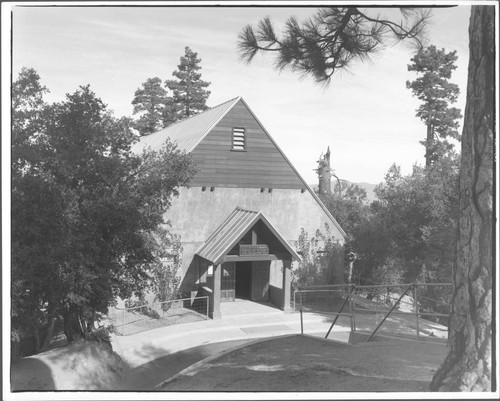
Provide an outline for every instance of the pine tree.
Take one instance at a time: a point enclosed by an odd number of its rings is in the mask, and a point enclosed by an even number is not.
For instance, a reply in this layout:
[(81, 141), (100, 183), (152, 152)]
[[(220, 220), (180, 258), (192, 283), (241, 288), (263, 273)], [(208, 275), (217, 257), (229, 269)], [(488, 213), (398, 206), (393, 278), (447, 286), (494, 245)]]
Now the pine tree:
[(142, 87), (136, 90), (132, 104), (134, 105), (133, 114), (143, 113), (135, 124), (136, 129), (140, 132), (141, 136), (149, 134), (163, 128), (163, 116), (165, 112), (166, 105), (169, 101), (166, 90), (162, 86), (161, 78), (155, 77), (154, 78), (150, 78), (142, 84)]
[(447, 140), (448, 136), (459, 141), (460, 136), (457, 130), (459, 125), (458, 121), (462, 116), (459, 109), (448, 105), (455, 103), (460, 92), (458, 86), (448, 81), (456, 67), (455, 62), (457, 60), (456, 51), (446, 53), (444, 49), (438, 50), (434, 45), (419, 50), (415, 56), (411, 59), (412, 63), (408, 65), (408, 70), (417, 72), (420, 76), (414, 81), (407, 81), (406, 85), (422, 103), (416, 112), (416, 116), (420, 118), (427, 126), (426, 140), (422, 142), (426, 149), (425, 157), (427, 168), (438, 158), (451, 150), (452, 146)]
[(201, 80), (201, 73), (197, 72), (202, 68), (199, 64), (202, 60), (197, 57), (197, 53), (192, 51), (189, 47), (185, 47), (185, 55), (180, 58), (180, 63), (177, 70), (172, 73), (178, 80), (166, 80), (165, 86), (174, 93), (171, 100), (165, 109), (163, 117), (163, 125), (167, 126), (178, 120), (186, 118), (201, 112), (207, 109), (206, 101), (210, 95), (210, 91), (205, 90), (211, 83)]
[(368, 58), (391, 40), (413, 42), (417, 47), (422, 47), (426, 24), (431, 15), (430, 10), (415, 8), (401, 8), (402, 19), (397, 22), (378, 16), (371, 16), (364, 10), (354, 7), (328, 7), (320, 9), (308, 20), (301, 25), (294, 17), (288, 18), (281, 38), (277, 35), (269, 18), (265, 18), (260, 21), (256, 30), (248, 24), (239, 35), (238, 46), (242, 60), (249, 64), (258, 52), (269, 52), (275, 55), (275, 66), (279, 71), (288, 68), (303, 75), (310, 75), (319, 83), (328, 84), (334, 73), (347, 68), (354, 62), (364, 60)]
[(493, 248), (495, 241), (495, 224), (493, 214), (494, 175), (495, 94), (495, 6), (472, 6), (469, 30), (469, 61), (467, 95), (462, 144), (462, 156), (460, 170), (460, 217), (453, 280), (454, 284), (453, 307), (450, 319), (450, 330), (448, 344), (448, 355), (434, 377), (431, 386), (431, 391), (496, 391), (494, 363), (493, 359), (495, 342), (492, 343), (492, 317), (494, 313), (494, 285), (495, 269)]

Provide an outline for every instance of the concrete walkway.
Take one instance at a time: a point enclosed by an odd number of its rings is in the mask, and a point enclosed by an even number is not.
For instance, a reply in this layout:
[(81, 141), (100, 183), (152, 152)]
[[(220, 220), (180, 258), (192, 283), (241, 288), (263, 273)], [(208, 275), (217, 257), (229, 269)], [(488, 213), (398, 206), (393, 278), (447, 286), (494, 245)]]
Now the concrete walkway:
[[(256, 304), (260, 312), (240, 314), (232, 314), (219, 320), (209, 320), (163, 327), (128, 336), (120, 336), (112, 335), (112, 342), (113, 348), (127, 363), (132, 369), (156, 359), (181, 351), (195, 347), (210, 344), (238, 340), (248, 340), (290, 334), (301, 334), (300, 313), (290, 313), (286, 314), (279, 310)], [(307, 328), (308, 335), (316, 332), (325, 335), (331, 323), (330, 317), (310, 313), (304, 315), (304, 324)], [(349, 334), (350, 326), (337, 324), (329, 338), (346, 341)]]
[[(284, 313), (280, 310), (266, 305), (249, 302), (235, 303), (228, 305), (222, 305), (223, 318), (219, 320), (209, 320), (163, 327), (128, 336), (111, 335), (113, 348), (125, 361), (130, 368), (125, 381), (125, 389), (136, 390), (149, 389), (198, 361), (241, 345), (250, 344), (253, 340), (301, 333), (301, 326), (305, 334), (324, 338), (335, 316), (330, 314), (312, 313), (303, 313), (301, 325), (300, 312)], [(387, 322), (388, 328), (392, 333), (403, 337), (415, 334), (414, 326), (408, 317), (396, 317)], [(342, 316), (338, 319), (328, 339), (344, 342), (348, 342), (351, 326), (350, 318)], [(381, 316), (356, 314), (357, 330), (373, 330)], [(430, 322), (420, 321), (421, 338), (434, 339), (433, 332), (441, 332), (443, 327)]]

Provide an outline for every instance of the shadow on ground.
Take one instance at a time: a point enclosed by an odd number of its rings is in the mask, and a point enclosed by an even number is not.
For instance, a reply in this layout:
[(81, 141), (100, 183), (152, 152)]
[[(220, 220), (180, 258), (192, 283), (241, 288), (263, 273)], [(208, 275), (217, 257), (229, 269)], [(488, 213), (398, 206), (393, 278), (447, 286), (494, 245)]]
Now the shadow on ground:
[(13, 392), (24, 391), (55, 390), (55, 385), (50, 367), (46, 363), (41, 360), (33, 358), (25, 358), (20, 361), (12, 365), (11, 382), (11, 389)]
[(439, 344), (402, 341), (355, 346), (304, 336), (290, 336), (253, 344), (222, 356), (209, 362), (200, 364), (183, 372), (174, 380), (161, 387), (160, 391), (306, 391), (371, 392), (379, 391), (390, 392), (417, 392), (428, 391), (429, 384), (435, 371), (445, 356), (446, 346)]
[[(208, 344), (181, 351), (155, 359), (150, 362), (128, 370), (122, 382), (117, 384), (116, 390), (133, 391), (143, 391), (150, 390), (168, 378), (171, 377), (195, 363), (203, 359), (228, 349), (249, 343), (253, 340), (245, 339), (226, 342)], [(152, 358), (165, 350), (150, 345), (141, 349), (141, 354), (149, 354)]]

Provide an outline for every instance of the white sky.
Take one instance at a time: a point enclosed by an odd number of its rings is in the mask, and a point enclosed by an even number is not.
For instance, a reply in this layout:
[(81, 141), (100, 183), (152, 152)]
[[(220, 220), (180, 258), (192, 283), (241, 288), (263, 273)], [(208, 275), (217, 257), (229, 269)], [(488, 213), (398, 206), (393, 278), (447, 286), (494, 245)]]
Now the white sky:
[[(380, 183), (392, 162), (401, 165), (404, 173), (408, 173), (415, 162), (424, 164), (424, 148), (419, 142), (425, 135), (425, 125), (414, 115), (419, 103), (405, 86), (405, 81), (416, 79), (416, 74), (406, 70), (413, 51), (402, 45), (385, 48), (370, 62), (354, 65), (350, 70), (334, 77), (328, 88), (319, 86), (310, 78), (301, 79), (292, 72), (277, 73), (272, 67), (274, 61), (270, 55), (258, 55), (250, 65), (241, 64), (236, 48), (237, 36), (246, 24), (254, 25), (267, 14), (278, 27), (292, 14), (302, 20), (314, 13), (314, 8), (208, 7), (101, 7), (66, 7), (56, 3), (58, 7), (13, 7), (13, 79), (23, 66), (36, 68), (43, 83), (50, 91), (47, 101), (60, 101), (80, 85), (90, 84), (91, 88), (117, 116), (132, 115), (132, 101), (135, 90), (148, 78), (158, 76), (163, 80), (171, 78), (187, 45), (197, 52), (202, 61), (202, 79), (210, 82), (211, 95), (207, 103), (211, 107), (241, 95), (307, 182), (313, 184), (318, 181), (314, 170), (319, 156), (329, 145), (332, 153), (332, 166), (339, 178), (357, 182)], [(462, 93), (456, 106), (464, 113), (468, 57), (468, 27), (470, 8), (467, 4), (458, 2), (459, 7), (435, 9), (429, 32), (430, 43), (448, 51), (457, 50), (458, 60), (451, 81), (459, 85)], [(387, 15), (387, 9), (378, 9), (380, 14)]]

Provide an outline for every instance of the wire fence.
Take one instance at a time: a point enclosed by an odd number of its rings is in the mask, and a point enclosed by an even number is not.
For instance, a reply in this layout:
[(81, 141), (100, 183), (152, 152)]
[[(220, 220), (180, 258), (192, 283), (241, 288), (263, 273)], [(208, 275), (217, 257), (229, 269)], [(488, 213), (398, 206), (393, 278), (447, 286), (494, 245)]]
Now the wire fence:
[(198, 297), (177, 299), (163, 302), (147, 302), (141, 305), (127, 308), (123, 308), (115, 307), (110, 309), (108, 316), (115, 329), (115, 334), (123, 336), (130, 335), (157, 328), (172, 325), (207, 320), (209, 317), (209, 296)]
[[(372, 333), (367, 340), (372, 340), (376, 333), (381, 334), (397, 334), (404, 337), (415, 337), (420, 340), (421, 336), (447, 338), (447, 330), (446, 326), (451, 310), (451, 283), (412, 283), (408, 284), (348, 285), (349, 284), (317, 286), (300, 288), (294, 291), (292, 303), (294, 311), (298, 311), (302, 314), (310, 312), (322, 316), (331, 323), (326, 336), (327, 338), (336, 323), (340, 324), (345, 327), (350, 325), (351, 333), (360, 332)], [(302, 321), (302, 332), (313, 329), (304, 326)]]

